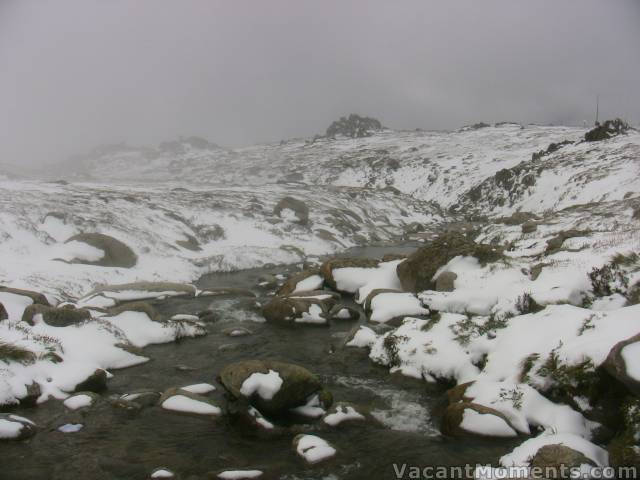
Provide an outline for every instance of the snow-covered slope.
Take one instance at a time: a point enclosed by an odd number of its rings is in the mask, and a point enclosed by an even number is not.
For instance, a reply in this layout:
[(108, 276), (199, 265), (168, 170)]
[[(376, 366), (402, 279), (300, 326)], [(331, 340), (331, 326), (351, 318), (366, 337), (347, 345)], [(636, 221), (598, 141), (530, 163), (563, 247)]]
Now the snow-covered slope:
[[(452, 132), (384, 130), (370, 137), (359, 139), (339, 138), (334, 140), (323, 138), (312, 140), (296, 139), (276, 144), (258, 145), (234, 150), (191, 139), (163, 144), (157, 148), (111, 147), (96, 151), (64, 169), (56, 171), (55, 175), (104, 182), (142, 182), (179, 181), (189, 185), (297, 183), (311, 185), (320, 184), (381, 189), (392, 187), (415, 198), (460, 211), (478, 210), (483, 214), (503, 215), (518, 210), (541, 211), (606, 200), (617, 200), (639, 191), (640, 133), (634, 130), (606, 141), (584, 142), (585, 128), (544, 126), (504, 123), (482, 128), (466, 128)], [(557, 150), (547, 148), (552, 144), (561, 144)]]

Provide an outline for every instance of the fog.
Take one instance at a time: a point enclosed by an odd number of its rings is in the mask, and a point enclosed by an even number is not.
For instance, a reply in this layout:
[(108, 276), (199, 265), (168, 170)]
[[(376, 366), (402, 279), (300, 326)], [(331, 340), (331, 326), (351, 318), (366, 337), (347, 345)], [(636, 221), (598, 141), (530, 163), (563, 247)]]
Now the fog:
[(480, 121), (506, 121), (577, 124), (594, 121), (596, 96), (600, 97), (601, 117), (619, 116), (640, 124), (640, 3), (636, 1), (464, 1), (334, 1), (90, 0), (0, 0), (0, 163), (34, 166), (59, 160), (102, 143), (152, 144), (182, 135), (198, 135), (223, 145), (235, 146), (322, 133), (333, 119), (351, 112), (374, 116), (391, 128), (449, 129)]

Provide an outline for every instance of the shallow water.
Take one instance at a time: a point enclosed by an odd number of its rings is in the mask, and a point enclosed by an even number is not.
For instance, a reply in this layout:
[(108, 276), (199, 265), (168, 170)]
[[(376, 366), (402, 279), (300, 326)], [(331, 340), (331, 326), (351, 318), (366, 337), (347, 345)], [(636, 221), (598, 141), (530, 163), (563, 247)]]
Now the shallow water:
[[(252, 298), (231, 295), (193, 299), (174, 299), (155, 306), (165, 314), (195, 313), (208, 307), (220, 314), (220, 321), (207, 325), (209, 334), (204, 337), (144, 348), (144, 353), (153, 360), (141, 366), (115, 372), (101, 403), (84, 411), (68, 412), (59, 401), (52, 400), (36, 408), (15, 410), (39, 424), (41, 430), (29, 441), (0, 444), (0, 479), (144, 479), (157, 467), (166, 466), (184, 479), (213, 478), (206, 473), (229, 469), (258, 468), (267, 474), (261, 478), (306, 479), (380, 479), (395, 478), (393, 463), (420, 466), (494, 462), (516, 442), (444, 438), (438, 434), (438, 413), (444, 402), (444, 387), (415, 380), (390, 376), (386, 369), (370, 363), (365, 350), (341, 347), (344, 339), (357, 322), (344, 321), (321, 327), (305, 325), (282, 327), (263, 323)], [(134, 414), (113, 408), (108, 402), (109, 396), (144, 389), (164, 390), (171, 387), (207, 382), (218, 386), (209, 396), (223, 406), (223, 389), (216, 381), (217, 373), (228, 363), (252, 358), (268, 358), (299, 364), (318, 374), (337, 401), (347, 401), (367, 407), (378, 421), (361, 426), (343, 426), (333, 429), (319, 429), (311, 423), (304, 427), (333, 444), (338, 453), (335, 459), (309, 467), (292, 450), (293, 433), (277, 438), (264, 439), (247, 437), (228, 423), (224, 416), (215, 419), (194, 417), (167, 412), (158, 407), (146, 408)], [(287, 266), (214, 275), (200, 279), (199, 288), (221, 286), (249, 288), (255, 292), (259, 301), (267, 299), (267, 292), (257, 287), (261, 274), (286, 272)], [(379, 256), (385, 253), (412, 250), (415, 245), (400, 247), (371, 247), (346, 253), (361, 256)], [(238, 324), (248, 328), (254, 333), (244, 337), (229, 337), (221, 331)], [(66, 423), (82, 423), (85, 427), (77, 433), (61, 433), (55, 429)]]

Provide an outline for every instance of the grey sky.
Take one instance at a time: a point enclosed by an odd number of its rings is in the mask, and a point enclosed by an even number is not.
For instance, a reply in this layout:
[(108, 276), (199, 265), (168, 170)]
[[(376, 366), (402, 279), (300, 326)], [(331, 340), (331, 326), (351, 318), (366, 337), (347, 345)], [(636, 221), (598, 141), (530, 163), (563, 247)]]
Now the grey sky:
[(596, 93), (600, 94), (603, 116), (622, 116), (637, 124), (640, 120), (640, 4), (639, 0), (425, 1), (271, 0), (267, 1), (161, 0), (0, 0), (0, 162), (32, 165), (56, 160), (102, 143), (125, 141), (132, 144), (149, 144), (183, 135), (200, 135), (223, 145), (240, 145), (323, 132), (332, 119), (351, 111), (374, 116), (390, 127), (447, 129), (483, 120), (558, 123), (592, 122)]

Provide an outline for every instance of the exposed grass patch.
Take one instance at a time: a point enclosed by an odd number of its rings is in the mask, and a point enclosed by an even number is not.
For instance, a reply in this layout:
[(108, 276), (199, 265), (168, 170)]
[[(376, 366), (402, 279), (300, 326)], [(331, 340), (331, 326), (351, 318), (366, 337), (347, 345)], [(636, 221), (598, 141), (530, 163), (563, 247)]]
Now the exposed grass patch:
[(0, 361), (8, 362), (31, 363), (35, 361), (37, 357), (35, 353), (23, 347), (10, 343), (0, 342)]

